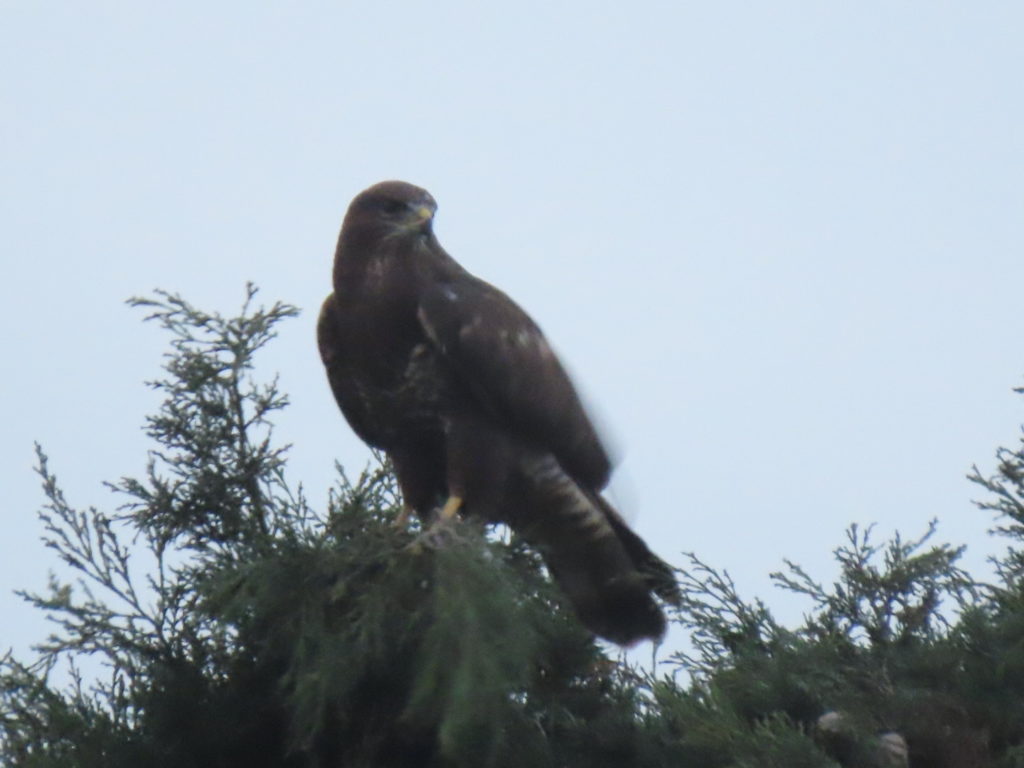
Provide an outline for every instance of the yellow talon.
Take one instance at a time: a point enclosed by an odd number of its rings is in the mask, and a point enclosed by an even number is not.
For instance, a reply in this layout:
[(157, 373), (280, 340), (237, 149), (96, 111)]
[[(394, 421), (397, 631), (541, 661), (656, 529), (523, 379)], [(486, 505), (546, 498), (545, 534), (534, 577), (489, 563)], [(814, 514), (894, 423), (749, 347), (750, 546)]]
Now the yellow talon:
[(454, 518), (463, 503), (463, 498), (454, 495), (449, 497), (439, 513), (439, 520), (442, 522), (447, 522)]
[(404, 504), (399, 514), (395, 519), (393, 523), (394, 527), (400, 529), (406, 528), (412, 512), (412, 509), (407, 505)]

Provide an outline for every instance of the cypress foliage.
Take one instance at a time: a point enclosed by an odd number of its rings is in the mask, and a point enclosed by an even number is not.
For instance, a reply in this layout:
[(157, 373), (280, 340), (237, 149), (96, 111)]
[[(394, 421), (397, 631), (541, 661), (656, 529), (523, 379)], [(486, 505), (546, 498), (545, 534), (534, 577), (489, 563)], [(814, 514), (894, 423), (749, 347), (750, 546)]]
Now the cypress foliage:
[[(401, 501), (384, 462), (350, 481), (342, 471), (326, 510), (314, 510), (286, 478), (286, 448), (275, 441), (271, 421), (288, 402), (274, 381), (259, 381), (253, 359), (296, 310), (288, 305), (257, 306), (251, 286), (237, 317), (204, 312), (172, 293), (132, 301), (172, 336), (163, 376), (151, 384), (165, 400), (145, 425), (154, 445), (145, 475), (111, 484), (120, 504), (111, 512), (75, 509), (64, 496), (41, 448), (38, 466), (46, 501), (40, 515), (45, 540), (73, 578), (52, 577), (44, 594), (21, 593), (57, 623), (31, 661), (0, 657), (0, 763), (12, 766), (494, 766), (1016, 766), (1024, 766), (1024, 451), (1001, 449), (995, 476), (970, 475), (989, 496), (978, 505), (999, 515), (1010, 545), (999, 561), (999, 584), (980, 585), (956, 565), (963, 549), (934, 543), (935, 524), (917, 539), (875, 543), (870, 527), (851, 526), (835, 552), (840, 575), (825, 586), (792, 562), (773, 577), (779, 587), (802, 596), (809, 605), (806, 620), (796, 629), (779, 626), (764, 602), (743, 600), (727, 575), (690, 554), (679, 573), (685, 601), (672, 620), (688, 629), (693, 643), (655, 671), (632, 668), (585, 633), (527, 544), (467, 520), (432, 534), (394, 527)], [(102, 659), (100, 675), (78, 673), (80, 662)]]

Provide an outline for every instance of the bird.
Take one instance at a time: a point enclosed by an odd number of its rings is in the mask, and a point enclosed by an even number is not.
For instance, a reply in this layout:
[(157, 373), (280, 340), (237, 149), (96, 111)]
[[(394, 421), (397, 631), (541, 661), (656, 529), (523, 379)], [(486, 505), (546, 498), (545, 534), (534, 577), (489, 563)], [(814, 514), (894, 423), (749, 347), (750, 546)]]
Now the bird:
[(599, 637), (624, 646), (661, 638), (667, 625), (662, 604), (679, 605), (680, 592), (673, 568), (652, 552), (601, 493), (609, 481), (612, 463), (572, 381), (536, 322), (504, 292), (467, 271), (441, 247), (432, 227), (438, 205), (427, 190), (403, 181), (383, 181), (355, 196), (343, 219), (334, 257), (331, 294), (324, 301), (317, 322), (317, 344), (331, 391), (345, 419), (358, 437), (390, 458), (403, 499), (402, 522), (412, 513), (424, 520), (447, 521), (460, 514), (508, 526), (539, 551), (551, 576), (568, 598), (582, 624)]

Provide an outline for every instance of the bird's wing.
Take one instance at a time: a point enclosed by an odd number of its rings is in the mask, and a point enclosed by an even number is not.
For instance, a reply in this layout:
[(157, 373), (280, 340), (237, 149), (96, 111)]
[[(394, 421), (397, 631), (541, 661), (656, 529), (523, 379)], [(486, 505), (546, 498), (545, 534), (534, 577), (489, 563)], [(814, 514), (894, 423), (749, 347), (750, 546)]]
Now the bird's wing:
[(431, 284), (421, 293), (418, 316), (426, 334), (479, 407), (521, 437), (553, 453), (564, 469), (586, 488), (597, 491), (606, 486), (610, 470), (610, 461), (569, 377), (538, 327), (520, 307), (502, 292), (483, 281), (466, 274)]
[(324, 301), (317, 322), (317, 341), (319, 353), (327, 374), (329, 384), (336, 401), (346, 419), (352, 428), (363, 441), (373, 446), (380, 447), (375, 430), (366, 407), (363, 395), (346, 367), (346, 357), (339, 328), (335, 295), (331, 294)]

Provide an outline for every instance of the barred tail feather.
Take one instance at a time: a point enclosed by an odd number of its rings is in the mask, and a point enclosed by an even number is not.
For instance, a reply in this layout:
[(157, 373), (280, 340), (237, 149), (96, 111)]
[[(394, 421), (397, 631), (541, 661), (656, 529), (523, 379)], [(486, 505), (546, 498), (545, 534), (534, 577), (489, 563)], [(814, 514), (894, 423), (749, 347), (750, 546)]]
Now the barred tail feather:
[(614, 508), (603, 497), (596, 495), (595, 500), (601, 507), (624, 548), (652, 591), (667, 604), (678, 607), (682, 599), (675, 569), (651, 551), (641, 537), (636, 534)]
[(673, 596), (675, 581), (669, 566), (654, 556), (603, 498), (583, 491), (549, 456), (524, 469), (525, 491), (522, 497), (529, 518), (516, 528), (541, 550), (552, 576), (567, 595), (581, 621), (595, 634), (622, 645), (630, 645), (645, 639), (657, 640), (664, 634), (666, 626), (664, 615), (653, 594)]

